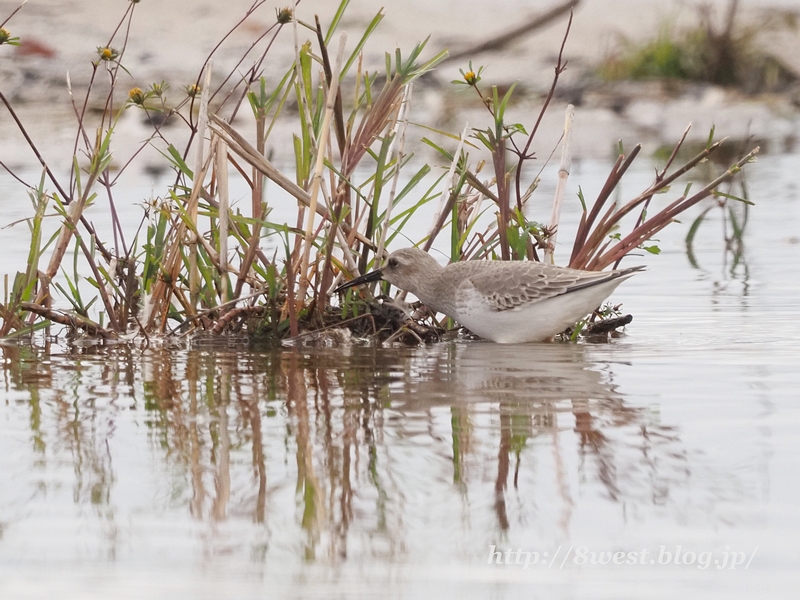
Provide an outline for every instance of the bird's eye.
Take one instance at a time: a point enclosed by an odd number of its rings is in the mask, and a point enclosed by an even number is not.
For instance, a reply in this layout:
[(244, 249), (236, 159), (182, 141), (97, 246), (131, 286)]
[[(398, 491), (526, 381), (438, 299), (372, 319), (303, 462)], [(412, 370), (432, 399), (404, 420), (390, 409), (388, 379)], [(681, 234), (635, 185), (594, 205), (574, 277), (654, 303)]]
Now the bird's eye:
[(388, 266), (393, 269), (398, 267), (399, 263), (397, 259), (395, 258), (390, 258), (388, 261)]

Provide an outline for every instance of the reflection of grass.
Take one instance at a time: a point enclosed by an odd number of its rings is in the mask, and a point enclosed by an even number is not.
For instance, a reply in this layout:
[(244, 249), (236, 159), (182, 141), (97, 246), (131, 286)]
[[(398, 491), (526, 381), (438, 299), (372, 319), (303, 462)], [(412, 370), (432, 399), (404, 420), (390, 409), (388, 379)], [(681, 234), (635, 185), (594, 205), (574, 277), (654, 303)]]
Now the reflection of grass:
[(788, 28), (795, 28), (797, 15), (791, 12), (766, 12), (755, 22), (746, 26), (737, 25), (736, 19), (739, 5), (737, 0), (732, 0), (729, 5), (727, 15), (720, 26), (708, 6), (698, 6), (697, 11), (697, 22), (691, 26), (662, 25), (656, 39), (639, 43), (623, 40), (620, 48), (600, 65), (599, 72), (602, 77), (610, 80), (664, 78), (713, 83), (718, 85), (743, 87), (748, 91), (778, 88), (794, 80), (795, 76), (780, 64), (778, 60), (758, 48), (755, 41), (756, 35)]
[[(693, 221), (686, 236), (685, 241), (687, 256), (692, 266), (697, 269), (701, 268), (694, 251), (694, 241), (701, 226), (707, 219), (710, 213), (716, 209), (721, 210), (726, 262), (730, 261), (729, 270), (731, 276), (735, 276), (736, 271), (740, 264), (744, 264), (746, 270), (744, 238), (750, 215), (750, 208), (751, 204), (745, 177), (743, 176), (736, 182), (740, 188), (735, 196), (733, 182), (729, 182), (729, 189), (727, 193), (718, 191), (714, 202), (707, 205)], [(729, 203), (728, 200), (737, 200)]]

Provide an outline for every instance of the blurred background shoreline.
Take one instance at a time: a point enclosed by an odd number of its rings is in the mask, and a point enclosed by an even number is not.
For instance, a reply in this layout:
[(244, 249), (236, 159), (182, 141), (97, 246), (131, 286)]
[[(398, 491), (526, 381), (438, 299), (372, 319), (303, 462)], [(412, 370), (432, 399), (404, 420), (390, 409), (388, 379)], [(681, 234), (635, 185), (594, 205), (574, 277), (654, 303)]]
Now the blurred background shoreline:
[[(449, 82), (462, 76), (459, 71), (485, 66), (482, 85), (497, 84), (502, 90), (517, 81), (513, 107), (526, 122), (537, 114), (550, 86), (568, 18), (567, 5), (574, 5), (574, 21), (563, 52), (567, 65), (540, 131), (541, 153), (555, 148), (563, 126), (563, 110), (568, 102), (577, 106), (573, 152), (576, 158), (608, 157), (619, 139), (629, 145), (650, 141), (656, 147), (675, 142), (690, 122), (694, 125), (690, 139), (703, 142), (712, 126), (719, 134), (743, 141), (750, 138), (768, 152), (793, 152), (800, 115), (800, 37), (796, 22), (800, 8), (789, 0), (718, 0), (703, 4), (673, 0), (534, 1), (502, 0), (494, 3), (410, 0), (401, 7), (388, 5), (385, 16), (364, 49), (364, 69), (383, 71), (384, 53), (399, 47), (405, 51), (430, 35), (426, 53), (432, 55), (446, 47), (453, 57), (416, 85), (412, 120), (455, 133), (484, 118), (485, 109), (471, 92)], [(105, 45), (127, 5), (127, 1), (31, 0), (5, 26), (22, 43), (20, 47), (0, 46), (0, 79), (4, 95), (10, 99), (34, 138), (46, 136), (55, 153), (69, 156), (75, 120), (66, 86), (67, 72), (76, 98), (81, 98), (89, 81), (97, 47)], [(166, 80), (174, 92), (194, 82), (206, 57), (253, 4), (252, 0), (143, 2), (137, 3), (124, 63), (130, 74), (130, 89)], [(722, 85), (685, 78), (642, 76), (630, 65), (642, 55), (662, 53), (666, 37), (677, 44), (702, 27), (721, 38), (733, 36), (739, 63), (743, 81)], [(214, 73), (220, 77), (234, 69), (243, 51), (275, 21), (276, 5), (264, 4), (214, 54)], [(18, 167), (29, 163), (18, 131), (5, 110), (0, 118), (0, 160)], [(372, 2), (350, 2), (339, 30), (349, 32), (348, 48), (354, 48), (362, 31), (382, 7)], [(286, 29), (271, 49), (263, 69), (268, 78), (279, 78), (292, 63), (294, 52), (292, 29)], [(339, 2), (304, 0), (296, 7), (299, 20), (311, 24), (317, 14), (324, 26), (330, 22)], [(149, 123), (127, 123), (134, 146), (148, 134)], [(5, 18), (20, 4), (0, 1), (0, 17)], [(298, 27), (300, 43), (312, 37), (310, 30)], [(537, 20), (553, 11), (558, 14), (537, 28)], [(58, 150), (61, 129), (66, 129), (64, 153)], [(481, 43), (491, 49), (472, 53)], [(533, 29), (519, 33), (527, 24)]]

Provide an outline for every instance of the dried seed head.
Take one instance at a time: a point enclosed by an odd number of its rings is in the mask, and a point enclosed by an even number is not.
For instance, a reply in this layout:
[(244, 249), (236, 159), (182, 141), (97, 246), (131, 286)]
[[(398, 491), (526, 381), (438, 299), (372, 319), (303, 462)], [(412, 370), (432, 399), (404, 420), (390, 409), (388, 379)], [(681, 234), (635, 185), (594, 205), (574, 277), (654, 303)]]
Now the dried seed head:
[(287, 24), (292, 21), (293, 13), (292, 9), (288, 8), (283, 8), (281, 9), (276, 9), (277, 21), (280, 24)]

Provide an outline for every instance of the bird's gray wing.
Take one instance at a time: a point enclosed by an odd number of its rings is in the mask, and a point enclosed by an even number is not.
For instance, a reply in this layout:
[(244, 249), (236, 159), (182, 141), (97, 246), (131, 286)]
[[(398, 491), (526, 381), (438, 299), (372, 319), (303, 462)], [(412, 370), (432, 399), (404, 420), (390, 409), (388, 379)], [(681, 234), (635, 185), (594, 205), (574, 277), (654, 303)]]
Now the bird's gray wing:
[(468, 286), (487, 302), (491, 309), (499, 311), (513, 310), (525, 305), (541, 301), (615, 277), (615, 272), (589, 272), (532, 262), (509, 262), (503, 263), (492, 269), (486, 269), (465, 279), (461, 286)]

